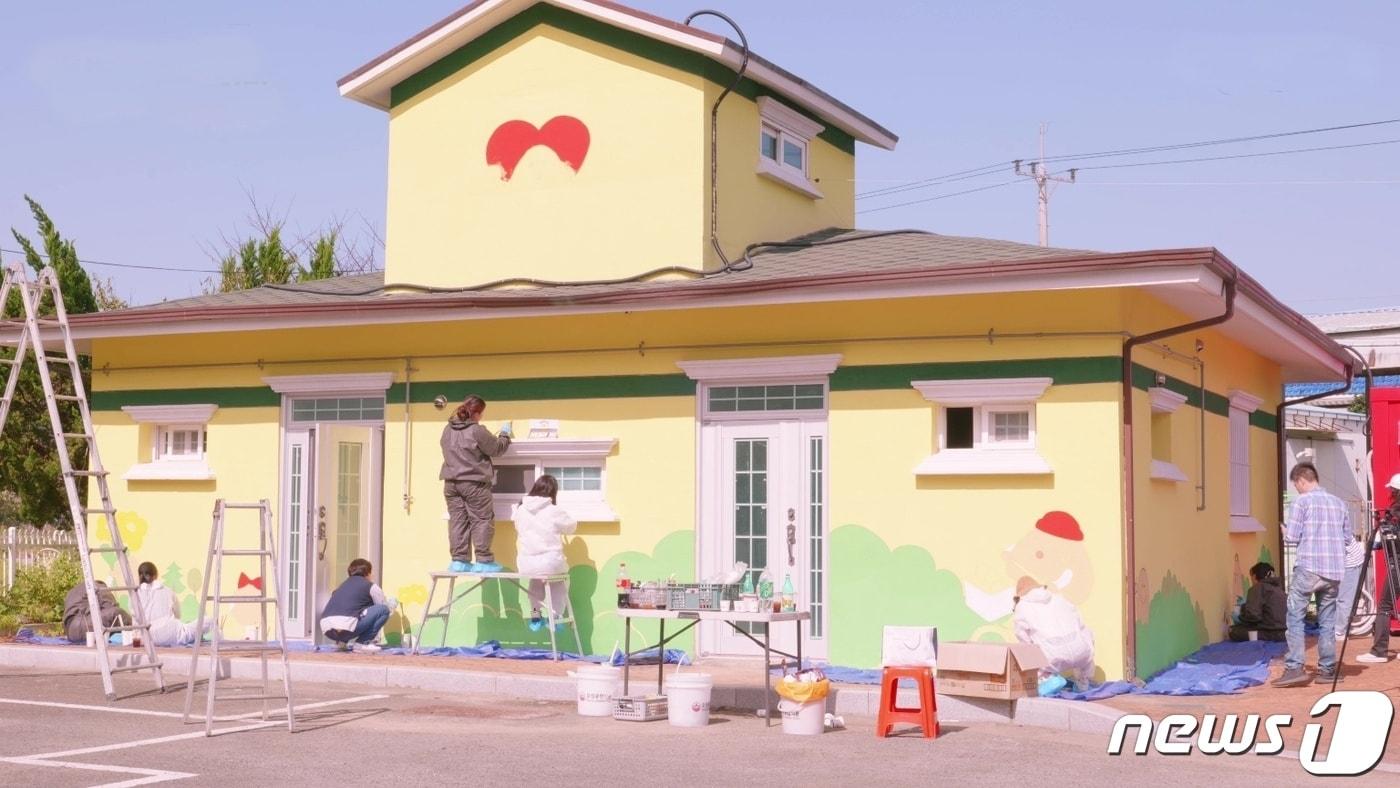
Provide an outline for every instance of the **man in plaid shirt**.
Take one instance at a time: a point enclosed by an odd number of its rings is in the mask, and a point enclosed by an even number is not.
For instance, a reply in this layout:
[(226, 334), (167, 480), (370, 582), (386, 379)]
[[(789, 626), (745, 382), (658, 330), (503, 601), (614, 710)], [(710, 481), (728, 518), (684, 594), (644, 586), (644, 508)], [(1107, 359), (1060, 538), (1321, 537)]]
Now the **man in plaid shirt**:
[(1288, 593), (1287, 638), (1288, 650), (1285, 660), (1285, 671), (1272, 685), (1280, 687), (1298, 686), (1314, 681), (1303, 669), (1305, 645), (1304, 616), (1309, 600), (1315, 592), (1319, 596), (1318, 623), (1322, 634), (1317, 640), (1319, 660), (1315, 680), (1319, 683), (1331, 683), (1337, 675), (1335, 629), (1335, 621), (1339, 584), (1343, 576), (1347, 546), (1352, 537), (1347, 507), (1341, 499), (1325, 491), (1320, 485), (1316, 468), (1310, 464), (1300, 463), (1290, 471), (1290, 480), (1298, 494), (1288, 513), (1284, 538), (1285, 544), (1296, 545), (1296, 558)]

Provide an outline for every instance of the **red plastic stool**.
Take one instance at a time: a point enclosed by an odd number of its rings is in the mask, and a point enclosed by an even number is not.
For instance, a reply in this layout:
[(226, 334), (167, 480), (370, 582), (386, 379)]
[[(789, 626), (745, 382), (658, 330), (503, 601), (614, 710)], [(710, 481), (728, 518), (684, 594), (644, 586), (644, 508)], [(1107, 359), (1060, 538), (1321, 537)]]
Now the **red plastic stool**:
[[(877, 722), (877, 737), (888, 737), (895, 723), (910, 723), (920, 727), (925, 738), (935, 738), (940, 734), (937, 718), (934, 672), (928, 667), (884, 667), (883, 671), (881, 698)], [(897, 697), (899, 679), (912, 679), (918, 688), (921, 705), (917, 708), (906, 708), (898, 706)]]

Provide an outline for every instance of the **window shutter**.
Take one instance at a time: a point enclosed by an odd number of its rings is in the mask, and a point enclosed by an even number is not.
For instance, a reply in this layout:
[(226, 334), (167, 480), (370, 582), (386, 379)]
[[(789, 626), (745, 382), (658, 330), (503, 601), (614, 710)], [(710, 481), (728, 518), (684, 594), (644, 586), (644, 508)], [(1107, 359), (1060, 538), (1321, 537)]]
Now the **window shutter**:
[(1242, 409), (1231, 407), (1229, 417), (1230, 495), (1230, 514), (1247, 516), (1251, 514), (1251, 497), (1250, 492), (1251, 474), (1249, 413)]

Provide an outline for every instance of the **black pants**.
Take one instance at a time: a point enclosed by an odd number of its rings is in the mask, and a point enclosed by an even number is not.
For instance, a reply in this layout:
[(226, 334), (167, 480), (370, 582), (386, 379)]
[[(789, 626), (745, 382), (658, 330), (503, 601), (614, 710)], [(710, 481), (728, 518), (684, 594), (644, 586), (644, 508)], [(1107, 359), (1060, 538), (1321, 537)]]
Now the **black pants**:
[(1383, 657), (1387, 655), (1390, 636), (1390, 628), (1393, 606), (1391, 596), (1389, 567), (1385, 567), (1385, 562), (1381, 562), (1380, 570), (1382, 571), (1380, 594), (1377, 600), (1377, 612), (1373, 628), (1373, 644), (1371, 650), (1372, 654)]
[(1229, 629), (1229, 639), (1234, 642), (1244, 642), (1249, 640), (1249, 631), (1257, 631), (1257, 640), (1273, 642), (1286, 642), (1286, 630), (1263, 630), (1241, 624), (1236, 624)]

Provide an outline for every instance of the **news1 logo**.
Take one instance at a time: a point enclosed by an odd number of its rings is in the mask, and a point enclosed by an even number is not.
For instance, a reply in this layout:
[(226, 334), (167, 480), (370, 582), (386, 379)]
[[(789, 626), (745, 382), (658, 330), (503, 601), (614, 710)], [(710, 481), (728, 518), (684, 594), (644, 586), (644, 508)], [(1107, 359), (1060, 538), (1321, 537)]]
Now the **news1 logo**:
[[(1117, 719), (1106, 750), (1112, 756), (1122, 755), (1129, 729), (1137, 728), (1131, 754), (1146, 755), (1150, 746), (1162, 755), (1189, 755), (1194, 745), (1204, 755), (1279, 754), (1285, 749), (1282, 730), (1293, 725), (1292, 715), (1282, 714), (1268, 715), (1202, 715), (1172, 714), (1156, 723), (1147, 715), (1130, 714)], [(1394, 715), (1394, 706), (1385, 694), (1373, 691), (1337, 691), (1323, 696), (1311, 708), (1310, 717), (1317, 718), (1336, 708), (1328, 752), (1323, 761), (1316, 758), (1324, 724), (1311, 722), (1305, 726), (1299, 754), (1300, 765), (1310, 774), (1322, 776), (1355, 776), (1367, 773), (1379, 763), (1384, 754)]]

